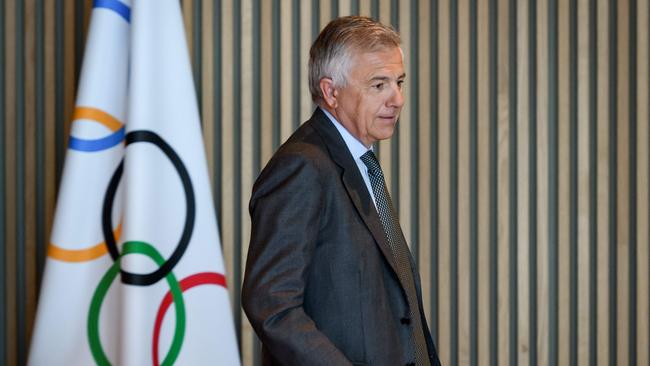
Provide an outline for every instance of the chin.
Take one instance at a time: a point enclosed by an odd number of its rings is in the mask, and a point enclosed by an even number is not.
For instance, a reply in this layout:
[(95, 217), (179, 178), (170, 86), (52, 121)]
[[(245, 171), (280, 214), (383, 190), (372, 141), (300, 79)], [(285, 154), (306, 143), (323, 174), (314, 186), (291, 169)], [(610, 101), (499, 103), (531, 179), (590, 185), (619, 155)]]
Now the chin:
[(397, 123), (398, 119), (398, 117), (394, 117), (396, 118), (380, 118), (378, 122), (378, 128), (379, 126), (381, 131), (378, 131), (383, 134), (387, 132), (387, 130), (391, 130), (390, 131), (391, 136), (393, 131)]
[(382, 131), (382, 133), (377, 137), (379, 137), (378, 140), (386, 140), (392, 138), (392, 137), (394, 134), (394, 128), (392, 128), (389, 130)]

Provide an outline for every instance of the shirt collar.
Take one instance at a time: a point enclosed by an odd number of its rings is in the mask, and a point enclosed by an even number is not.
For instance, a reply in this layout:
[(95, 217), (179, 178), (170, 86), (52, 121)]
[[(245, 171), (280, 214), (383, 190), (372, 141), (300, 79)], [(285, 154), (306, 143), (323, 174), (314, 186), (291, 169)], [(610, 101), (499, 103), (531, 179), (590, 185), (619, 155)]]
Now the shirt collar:
[(329, 112), (323, 108), (320, 108), (325, 114), (337, 129), (344, 140), (350, 152), (355, 159), (359, 159), (363, 154), (372, 149), (372, 147), (369, 149), (364, 145), (355, 137), (333, 116)]

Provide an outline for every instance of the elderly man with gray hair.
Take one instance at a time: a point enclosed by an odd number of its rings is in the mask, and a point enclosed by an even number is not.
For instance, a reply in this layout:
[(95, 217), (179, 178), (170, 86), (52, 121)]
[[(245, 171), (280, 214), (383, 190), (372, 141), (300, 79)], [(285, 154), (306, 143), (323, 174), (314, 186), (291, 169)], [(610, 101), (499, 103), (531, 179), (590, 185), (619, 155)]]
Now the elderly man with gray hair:
[(310, 49), (309, 72), (310, 91), (318, 109), (278, 150), (260, 174), (254, 186), (250, 206), (252, 229), (242, 293), (243, 307), (262, 343), (264, 365), (439, 365), (439, 359), (423, 312), (420, 278), (403, 234), (378, 161), (373, 151), (373, 143), (392, 137), (404, 100), (402, 88), (406, 76), (399, 36), (392, 28), (365, 17), (350, 16), (335, 19), (323, 29)]

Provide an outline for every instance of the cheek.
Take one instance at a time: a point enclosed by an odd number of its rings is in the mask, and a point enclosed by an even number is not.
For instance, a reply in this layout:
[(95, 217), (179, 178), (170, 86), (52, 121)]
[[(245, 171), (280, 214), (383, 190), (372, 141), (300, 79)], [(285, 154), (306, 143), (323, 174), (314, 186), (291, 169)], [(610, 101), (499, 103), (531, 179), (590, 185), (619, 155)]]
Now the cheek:
[(362, 109), (365, 114), (370, 117), (374, 117), (380, 115), (381, 112), (384, 106), (384, 102), (382, 99), (376, 98), (367, 98), (364, 102), (363, 108)]

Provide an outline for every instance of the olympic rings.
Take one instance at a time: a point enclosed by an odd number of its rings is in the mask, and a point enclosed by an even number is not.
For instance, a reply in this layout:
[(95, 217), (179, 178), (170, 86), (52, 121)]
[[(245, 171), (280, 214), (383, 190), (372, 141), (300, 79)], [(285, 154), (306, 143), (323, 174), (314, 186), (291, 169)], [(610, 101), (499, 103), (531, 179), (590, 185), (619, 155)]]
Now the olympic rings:
[[(176, 248), (170, 257), (156, 271), (146, 274), (138, 274), (122, 271), (122, 281), (127, 284), (143, 286), (154, 284), (171, 272), (183, 255), (191, 239), (196, 213), (195, 198), (190, 176), (182, 161), (170, 145), (154, 132), (145, 130), (130, 131), (126, 136), (126, 145), (138, 142), (149, 142), (161, 149), (175, 167), (180, 177), (186, 197), (186, 219), (181, 237)], [(114, 198), (123, 172), (123, 160), (116, 170), (108, 185), (104, 201), (102, 213), (102, 227), (107, 247), (112, 259), (117, 261), (120, 256), (112, 230), (111, 218)]]
[[(93, 295), (88, 315), (88, 335), (89, 343), (92, 355), (95, 361), (98, 365), (107, 366), (111, 365), (102, 347), (99, 332), (99, 322), (101, 305), (112, 283), (117, 276), (120, 270), (120, 261), (122, 256), (129, 254), (143, 254), (147, 256), (160, 266), (166, 261), (153, 246), (144, 242), (134, 241), (124, 242), (122, 255), (114, 263), (102, 278)], [(163, 362), (163, 366), (173, 365), (179, 355), (185, 334), (186, 316), (181, 287), (173, 273), (169, 272), (166, 277), (175, 306), (176, 314), (176, 325), (174, 335), (171, 346)]]

